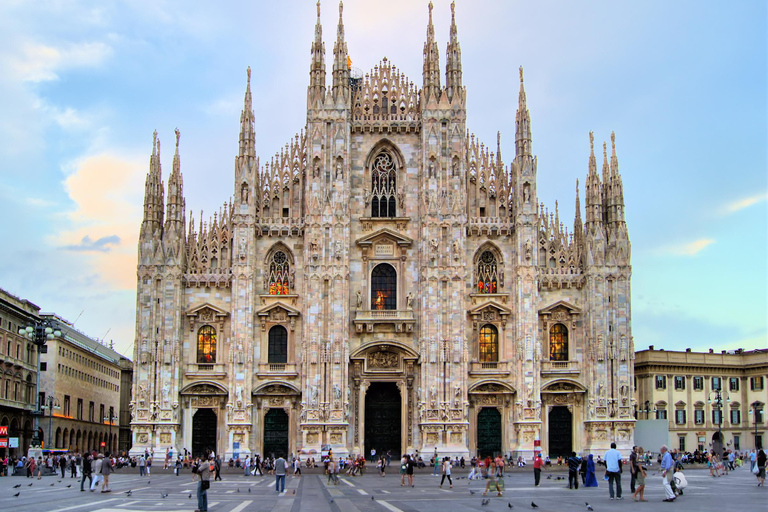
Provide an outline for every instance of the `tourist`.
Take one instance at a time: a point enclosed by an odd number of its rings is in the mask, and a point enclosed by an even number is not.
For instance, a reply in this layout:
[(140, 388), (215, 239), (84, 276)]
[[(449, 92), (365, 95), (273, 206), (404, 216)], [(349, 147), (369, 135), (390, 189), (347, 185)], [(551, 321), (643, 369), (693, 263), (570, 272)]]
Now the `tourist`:
[(92, 465), (92, 471), (94, 475), (90, 488), (90, 492), (94, 492), (95, 488), (99, 483), (103, 481), (102, 469), (104, 461), (104, 456), (101, 454), (97, 454), (95, 460)]
[(622, 458), (620, 453), (616, 448), (616, 443), (612, 441), (610, 450), (607, 451), (604, 456), (609, 485), (609, 491), (610, 499), (614, 500), (614, 481), (616, 486), (616, 490), (615, 499), (622, 500), (621, 473)]
[[(663, 501), (668, 502), (672, 502), (676, 498), (671, 486), (672, 476), (673, 478), (674, 461), (666, 445), (661, 445), (660, 452), (662, 456), (661, 466), (663, 486), (665, 491), (666, 497)], [(713, 462), (715, 457), (713, 455)]]
[(207, 491), (210, 486), (210, 474), (213, 467), (213, 456), (211, 455), (208, 461), (202, 461), (198, 459), (196, 464), (193, 464), (192, 469), (193, 476), (197, 475), (199, 479), (197, 490), (198, 507), (195, 512), (207, 512)]
[(451, 462), (449, 457), (445, 457), (442, 464), (442, 476), (441, 481), (439, 487), (441, 488), (446, 478), (446, 476), (452, 489), (451, 468)]
[(152, 456), (151, 454), (145, 457), (145, 466), (146, 476), (150, 476), (151, 467), (152, 461)]
[(468, 480), (468, 484), (474, 479), (476, 478), (476, 473), (477, 461), (475, 457), (473, 457), (470, 461), (471, 469), (467, 478)]
[(766, 454), (764, 450), (760, 449), (756, 456), (756, 466), (758, 471), (756, 475), (758, 480), (758, 487), (763, 486), (765, 482), (766, 468)]
[(382, 455), (379, 459), (377, 466), (379, 470), (380, 474), (381, 477), (385, 477), (386, 465), (386, 459), (384, 455)]
[(644, 498), (645, 481), (646, 473), (644, 468), (642, 465), (638, 465), (634, 474), (633, 473), (633, 478), (636, 488), (632, 496), (634, 501), (647, 502)]
[(595, 463), (592, 454), (589, 454), (587, 462), (586, 476), (584, 486), (587, 487), (598, 487), (598, 484), (595, 473)]
[(87, 477), (89, 480), (89, 489), (93, 482), (92, 471), (92, 457), (90, 453), (85, 453), (82, 458), (82, 469), (81, 474), (82, 474), (80, 486), (81, 486), (81, 492), (85, 492), (84, 486), (84, 482)]
[(371, 448), (370, 452), (371, 458), (371, 463), (376, 462), (376, 450), (375, 448)]
[(414, 469), (415, 464), (412, 458), (408, 455), (407, 458), (407, 466), (406, 471), (408, 478), (408, 484), (412, 487), (414, 487), (414, 482), (413, 484), (414, 479), (413, 475)]
[(297, 457), (294, 461), (293, 466), (294, 464), (294, 471), (293, 475), (294, 477), (298, 475), (300, 478), (301, 474), (301, 462), (300, 457)]
[(576, 452), (572, 452), (570, 457), (567, 459), (568, 471), (569, 485), (569, 489), (575, 488), (577, 490), (579, 485), (578, 472), (579, 468), (581, 465), (581, 459), (577, 456)]
[(102, 493), (111, 492), (109, 484), (109, 477), (113, 470), (112, 460), (110, 455), (111, 454), (107, 453), (103, 461), (101, 469), (101, 473), (103, 477), (102, 489), (101, 491)]
[(582, 457), (579, 472), (581, 476), (583, 485), (586, 485), (586, 481), (588, 464), (587, 459), (586, 457)]
[(405, 480), (407, 472), (408, 459), (408, 455), (404, 454), (401, 459), (400, 468), (401, 482), (401, 486), (405, 486)]
[(438, 476), (439, 472), (440, 464), (440, 462), (439, 458), (436, 451), (435, 454), (431, 462), (432, 462), (433, 468), (433, 475), (431, 476)]
[(630, 486), (630, 490), (634, 495), (636, 488), (636, 483), (637, 457), (637, 446), (633, 446), (630, 454), (629, 461), (630, 470), (631, 476)]
[(146, 474), (146, 461), (144, 456), (140, 455), (138, 463), (140, 476), (145, 476)]
[(178, 455), (176, 460), (174, 464), (174, 472), (177, 477), (180, 476), (180, 471), (182, 467), (182, 462), (181, 455)]
[(285, 492), (285, 488), (286, 466), (287, 464), (285, 460), (280, 454), (274, 463), (274, 470), (276, 478), (276, 492), (278, 493)]
[(535, 485), (537, 488), (540, 484), (540, 479), (541, 471), (544, 466), (542, 458), (540, 453), (535, 455), (533, 466)]

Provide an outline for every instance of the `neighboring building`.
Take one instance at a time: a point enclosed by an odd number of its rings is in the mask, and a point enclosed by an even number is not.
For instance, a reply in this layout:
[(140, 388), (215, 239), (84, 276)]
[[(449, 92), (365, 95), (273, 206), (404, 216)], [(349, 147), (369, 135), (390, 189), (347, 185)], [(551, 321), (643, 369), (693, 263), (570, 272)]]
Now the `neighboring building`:
[[(27, 300), (16, 297), (0, 288), (0, 426), (8, 427), (8, 436), (4, 441), (0, 437), (0, 458), (6, 455), (17, 456), (26, 454), (33, 436), (34, 414), (36, 409), (37, 387), (37, 349), (35, 344), (26, 337), (19, 334), (19, 330), (40, 321), (39, 307)], [(18, 447), (9, 449), (10, 439), (18, 439)]]
[[(635, 393), (637, 408), (636, 419), (668, 419), (672, 448), (688, 451), (717, 449), (720, 445), (730, 449), (743, 450), (764, 446), (766, 431), (765, 407), (768, 400), (767, 382), (768, 374), (768, 349), (749, 351), (744, 350), (701, 353), (688, 350), (682, 352), (655, 350), (652, 345), (648, 350), (638, 351), (635, 356)], [(720, 390), (722, 405), (718, 408), (716, 390)], [(659, 447), (645, 447), (657, 451)]]
[(236, 454), (317, 453), (330, 444), (336, 453), (413, 452), (465, 455), (515, 451), (530, 456), (539, 437), (545, 452), (555, 455), (577, 450), (605, 450), (613, 440), (625, 449), (632, 445), (634, 423), (632, 398), (633, 356), (630, 298), (630, 243), (624, 217), (623, 189), (613, 137), (610, 158), (604, 143), (601, 178), (590, 133), (584, 224), (577, 191), (572, 233), (560, 223), (559, 213), (538, 204), (537, 169), (521, 68), (514, 145), (509, 144), (510, 161), (502, 160), (500, 137), (493, 151), (466, 130), (467, 106), (455, 16), (450, 27), (444, 87), (430, 6), (422, 88), (418, 88), (385, 58), (364, 77), (350, 68), (341, 10), (333, 53), (332, 85), (326, 86), (325, 49), (319, 15), (311, 50), (306, 126), (270, 162), (258, 163), (249, 69), (233, 183), (234, 198), (207, 222), (187, 224), (177, 129), (175, 155), (165, 194), (156, 132), (145, 187), (144, 214), (138, 247), (138, 277), (132, 429), (134, 454), (148, 449)]
[(120, 368), (120, 391), (119, 424), (118, 452), (127, 452), (130, 450), (132, 441), (130, 421), (130, 406), (132, 398), (133, 362), (126, 358), (122, 357), (119, 362)]
[[(55, 315), (41, 315), (56, 320), (62, 325), (62, 337), (47, 341), (48, 351), (42, 355), (41, 361), (47, 368), (41, 372), (40, 398), (44, 413), (39, 425), (45, 433), (45, 439), (52, 439), (53, 443), (45, 442), (45, 448), (65, 449), (78, 452), (95, 450), (115, 453), (118, 448), (118, 436), (120, 429), (121, 386), (124, 368), (133, 364), (118, 353), (78, 331), (67, 321)], [(50, 406), (53, 398), (53, 403), (52, 416)]]

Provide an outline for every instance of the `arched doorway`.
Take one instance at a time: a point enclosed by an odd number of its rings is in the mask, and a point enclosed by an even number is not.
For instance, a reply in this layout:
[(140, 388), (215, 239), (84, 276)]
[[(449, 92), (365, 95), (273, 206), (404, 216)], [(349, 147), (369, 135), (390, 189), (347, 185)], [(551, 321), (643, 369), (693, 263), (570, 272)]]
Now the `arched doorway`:
[(502, 453), (502, 441), (501, 414), (497, 408), (493, 407), (483, 407), (477, 415), (477, 452), (480, 457), (493, 456)]
[(572, 415), (567, 406), (555, 406), (550, 409), (548, 416), (549, 444), (549, 457), (554, 458), (560, 456), (569, 457), (572, 451)]
[(264, 457), (272, 456), (279, 457), (288, 457), (289, 433), (289, 416), (282, 408), (272, 408), (265, 414), (264, 425), (264, 441), (263, 445), (264, 453)]
[(385, 454), (389, 451), (393, 457), (399, 457), (402, 449), (401, 416), (401, 398), (399, 390), (395, 382), (374, 382), (368, 388), (365, 400), (365, 421), (364, 456), (369, 456), (371, 448), (375, 449), (378, 454)]
[(721, 432), (715, 432), (712, 437), (712, 451), (720, 457), (723, 453), (724, 437)]
[(216, 439), (217, 441), (217, 416), (213, 409), (204, 408), (199, 410), (194, 414), (192, 424), (192, 453), (193, 457), (202, 457), (213, 450), (218, 453)]

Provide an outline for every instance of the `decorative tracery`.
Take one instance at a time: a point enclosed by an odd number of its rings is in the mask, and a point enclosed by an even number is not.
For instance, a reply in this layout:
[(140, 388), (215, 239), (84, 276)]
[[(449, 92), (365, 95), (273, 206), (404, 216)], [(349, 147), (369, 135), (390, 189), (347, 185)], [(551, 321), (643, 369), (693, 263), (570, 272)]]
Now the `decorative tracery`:
[(269, 266), (269, 295), (285, 295), (290, 293), (290, 266), (288, 256), (282, 251), (276, 251), (272, 257)]
[(491, 251), (484, 251), (481, 255), (478, 261), (477, 272), (477, 292), (482, 294), (497, 293), (498, 283), (498, 267), (496, 258)]
[(386, 151), (382, 151), (376, 156), (371, 169), (372, 186), (371, 197), (372, 208), (371, 217), (396, 217), (396, 208), (397, 170), (394, 160), (391, 155)]

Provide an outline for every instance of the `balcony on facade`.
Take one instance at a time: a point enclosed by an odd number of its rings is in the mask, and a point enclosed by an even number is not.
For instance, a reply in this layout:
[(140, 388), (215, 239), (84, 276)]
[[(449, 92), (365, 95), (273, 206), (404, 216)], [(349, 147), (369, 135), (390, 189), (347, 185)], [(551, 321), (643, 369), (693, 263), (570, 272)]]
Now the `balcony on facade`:
[(222, 379), (226, 377), (225, 365), (222, 363), (192, 363), (187, 365), (187, 368), (185, 373), (185, 377), (190, 378)]
[(482, 362), (472, 361), (469, 370), (470, 377), (502, 377), (510, 375), (510, 371), (507, 362)]
[(541, 366), (541, 372), (542, 376), (567, 375), (578, 375), (580, 372), (580, 366), (578, 361), (542, 361)]
[(469, 217), (467, 225), (467, 235), (481, 236), (485, 235), (490, 236), (505, 236), (511, 234), (514, 228), (513, 224), (506, 218), (497, 217)]
[(294, 363), (259, 363), (257, 369), (257, 378), (262, 379), (287, 378), (294, 378), (298, 376), (298, 365)]
[(353, 321), (356, 327), (358, 333), (366, 332), (371, 333), (376, 331), (376, 326), (385, 324), (394, 326), (396, 332), (412, 332), (415, 321), (413, 310), (393, 310), (378, 309), (374, 310), (359, 310), (355, 311), (355, 317)]

